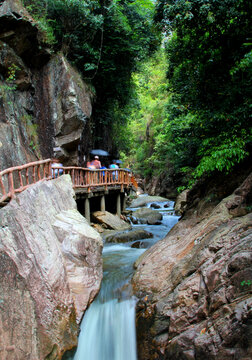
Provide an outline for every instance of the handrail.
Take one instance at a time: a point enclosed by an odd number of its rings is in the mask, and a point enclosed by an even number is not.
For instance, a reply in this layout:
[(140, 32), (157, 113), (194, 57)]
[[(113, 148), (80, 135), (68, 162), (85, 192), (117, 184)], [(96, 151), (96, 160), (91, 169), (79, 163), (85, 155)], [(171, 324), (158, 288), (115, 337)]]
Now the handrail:
[(15, 197), (15, 194), (21, 192), (30, 186), (41, 180), (46, 179), (51, 179), (51, 166), (54, 160), (50, 159), (45, 159), (47, 160), (42, 160), (25, 164), (26, 165), (17, 166), (6, 169), (0, 172), (0, 203), (4, 202), (10, 198), (11, 199)]
[(48, 180), (56, 178), (63, 174), (69, 174), (71, 177), (74, 189), (87, 189), (88, 193), (99, 187), (104, 187), (106, 191), (108, 188), (116, 185), (120, 186), (121, 190), (132, 185), (137, 187), (137, 184), (131, 171), (124, 169), (100, 169), (95, 170), (76, 166), (66, 167), (57, 164), (57, 168), (52, 165), (56, 161), (52, 159), (46, 159), (6, 169), (0, 172), (0, 204), (15, 197), (15, 194), (21, 192), (30, 186), (41, 180)]

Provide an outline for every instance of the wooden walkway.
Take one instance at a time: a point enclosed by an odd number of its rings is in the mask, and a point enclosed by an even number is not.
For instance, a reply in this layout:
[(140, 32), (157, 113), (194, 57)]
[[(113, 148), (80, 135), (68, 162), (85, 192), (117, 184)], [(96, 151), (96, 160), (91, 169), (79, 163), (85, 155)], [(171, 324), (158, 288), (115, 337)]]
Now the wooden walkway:
[(72, 181), (74, 190), (77, 192), (85, 192), (89, 193), (97, 191), (102, 188), (106, 191), (115, 187), (120, 187), (121, 192), (123, 192), (125, 188), (129, 188), (133, 186), (137, 188), (137, 184), (131, 171), (123, 169), (109, 169), (95, 170), (79, 167), (54, 167), (55, 160), (51, 159), (46, 159), (7, 169), (0, 172), (0, 206), (4, 206), (9, 201), (14, 198), (16, 194), (21, 192), (37, 182), (43, 180), (51, 180), (63, 174), (70, 174)]

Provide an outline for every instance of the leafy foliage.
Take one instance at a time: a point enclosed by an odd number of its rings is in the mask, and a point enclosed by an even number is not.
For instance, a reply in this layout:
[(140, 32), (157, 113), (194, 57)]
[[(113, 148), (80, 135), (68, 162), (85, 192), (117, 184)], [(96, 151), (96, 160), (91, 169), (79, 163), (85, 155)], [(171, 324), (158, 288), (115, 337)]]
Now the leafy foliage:
[[(139, 71), (133, 74), (133, 79), (135, 86), (135, 92), (129, 105), (130, 111), (128, 125), (124, 132), (127, 132), (128, 148), (128, 161), (133, 169), (144, 176), (151, 176), (159, 166), (153, 164), (154, 158), (150, 157), (153, 153), (158, 126), (161, 125), (166, 113), (165, 110), (167, 100), (166, 67), (166, 63), (164, 49), (161, 48), (149, 59), (142, 63)], [(159, 161), (155, 159), (155, 163)]]
[(247, 0), (158, 0), (156, 18), (165, 33), (165, 45), (167, 57), (167, 98), (165, 114), (162, 121), (154, 125), (156, 129), (155, 144), (152, 153), (152, 162), (162, 171), (168, 163), (182, 180), (181, 185), (193, 184), (197, 178), (210, 174), (216, 171), (229, 172), (238, 163), (248, 156), (252, 138), (250, 123), (251, 119), (251, 57), (249, 32), (251, 28), (251, 6)]
[[(245, 0), (219, 0), (165, 1), (161, 0), (159, 4), (159, 12), (157, 16), (161, 19), (163, 25), (170, 37), (167, 43), (169, 88), (173, 95), (175, 102), (184, 107), (185, 113), (193, 115), (194, 120), (190, 127), (196, 139), (196, 158), (194, 155), (194, 179), (214, 170), (227, 171), (249, 154), (246, 147), (252, 139), (249, 124), (251, 114), (249, 105), (251, 94), (251, 53), (247, 42), (251, 26), (250, 7), (249, 2)], [(182, 142), (187, 145), (187, 138)]]

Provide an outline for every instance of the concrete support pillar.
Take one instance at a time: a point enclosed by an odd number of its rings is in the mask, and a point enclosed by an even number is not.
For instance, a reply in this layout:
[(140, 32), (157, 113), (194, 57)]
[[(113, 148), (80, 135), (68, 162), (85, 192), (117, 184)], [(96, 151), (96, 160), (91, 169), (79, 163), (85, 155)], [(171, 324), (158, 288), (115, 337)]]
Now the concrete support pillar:
[(117, 214), (120, 218), (121, 212), (121, 199), (120, 192), (117, 196), (117, 200), (116, 207), (117, 210), (116, 211)]
[(122, 210), (123, 211), (127, 210), (126, 209), (126, 195), (124, 192), (123, 197)]
[(103, 212), (105, 212), (105, 197), (103, 194), (101, 197), (100, 206), (100, 210)]
[(89, 198), (86, 198), (85, 201), (85, 217), (90, 224), (90, 203)]

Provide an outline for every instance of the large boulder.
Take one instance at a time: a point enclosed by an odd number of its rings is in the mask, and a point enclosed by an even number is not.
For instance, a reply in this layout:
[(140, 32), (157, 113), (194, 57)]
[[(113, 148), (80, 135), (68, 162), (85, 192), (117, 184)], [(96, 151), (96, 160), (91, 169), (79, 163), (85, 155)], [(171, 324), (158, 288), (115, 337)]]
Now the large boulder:
[(78, 324), (85, 310), (94, 298), (99, 290), (102, 277), (102, 241), (100, 236), (77, 211), (70, 176), (64, 175), (57, 179), (49, 181), (41, 181), (21, 193), (0, 211), (0, 255), (1, 261), (0, 284), (0, 334), (0, 356), (2, 360), (17, 359), (41, 360), (46, 359), (60, 359), (63, 353), (77, 344)]
[(98, 223), (100, 224), (107, 229), (118, 230), (126, 230), (131, 228), (131, 225), (125, 221), (123, 220), (118, 216), (111, 213), (107, 211), (97, 211), (92, 213), (92, 217), (93, 221)]
[(129, 242), (142, 239), (152, 238), (153, 236), (153, 234), (143, 229), (135, 229), (135, 230), (120, 232), (112, 231), (114, 232), (110, 233), (107, 234), (103, 237), (106, 242), (118, 243), (122, 243)]
[(132, 217), (138, 220), (138, 222), (143, 224), (146, 223), (151, 225), (160, 224), (162, 219), (162, 214), (157, 211), (154, 210), (149, 208), (140, 208), (132, 213)]
[(165, 238), (146, 251), (135, 263), (136, 271), (133, 278), (133, 285), (135, 292), (140, 299), (137, 311), (138, 355), (139, 359), (172, 359), (176, 360), (185, 359), (216, 359), (220, 360), (234, 358), (248, 360), (252, 354), (251, 322), (252, 316), (251, 308), (252, 302), (251, 289), (252, 267), (252, 234), (251, 193), (252, 175), (251, 174), (234, 193), (220, 202), (210, 213), (207, 217), (199, 218), (197, 211), (191, 212), (191, 216), (182, 218), (174, 227)]

